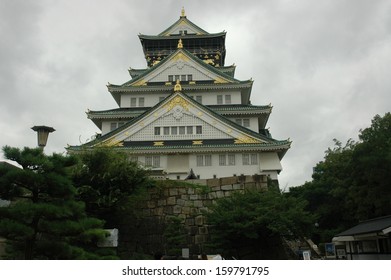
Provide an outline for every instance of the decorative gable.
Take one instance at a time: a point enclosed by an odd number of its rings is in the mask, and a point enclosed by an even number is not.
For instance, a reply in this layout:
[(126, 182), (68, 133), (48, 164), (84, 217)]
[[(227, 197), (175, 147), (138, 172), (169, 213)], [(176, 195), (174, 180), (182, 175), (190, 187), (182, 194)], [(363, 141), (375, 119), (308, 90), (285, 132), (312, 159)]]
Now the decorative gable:
[(265, 143), (267, 142), (241, 129), (234, 124), (223, 120), (220, 116), (216, 115), (200, 104), (194, 101), (180, 92), (176, 92), (171, 96), (154, 108), (135, 121), (131, 122), (102, 142), (103, 145), (116, 146), (131, 145), (132, 142), (153, 141), (155, 146), (163, 146), (166, 141), (171, 141), (189, 140), (193, 141), (193, 145), (202, 145), (203, 141), (214, 140), (228, 141), (233, 144), (256, 144)]
[(193, 81), (193, 82), (202, 81), (212, 81), (216, 83), (228, 83), (233, 82), (236, 80), (220, 71), (207, 65), (209, 61), (206, 58), (203, 62), (186, 51), (179, 49), (176, 52), (166, 59), (159, 63), (141, 78), (134, 81), (130, 81), (130, 85), (135, 86), (141, 86), (151, 82), (164, 82), (180, 80)]

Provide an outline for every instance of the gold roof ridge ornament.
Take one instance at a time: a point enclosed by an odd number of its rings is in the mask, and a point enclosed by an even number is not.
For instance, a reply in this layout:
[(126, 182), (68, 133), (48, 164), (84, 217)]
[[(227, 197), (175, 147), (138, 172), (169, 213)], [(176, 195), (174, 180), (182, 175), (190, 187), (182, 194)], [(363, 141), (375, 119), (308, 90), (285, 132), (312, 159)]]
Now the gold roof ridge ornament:
[(183, 44), (181, 39), (179, 39), (177, 47), (178, 49), (182, 49), (183, 48)]
[(174, 92), (181, 92), (182, 90), (182, 89), (179, 79), (176, 81), (176, 83), (174, 87)]
[(181, 14), (181, 18), (184, 17), (186, 17), (185, 12), (184, 6), (183, 8), (182, 6)]

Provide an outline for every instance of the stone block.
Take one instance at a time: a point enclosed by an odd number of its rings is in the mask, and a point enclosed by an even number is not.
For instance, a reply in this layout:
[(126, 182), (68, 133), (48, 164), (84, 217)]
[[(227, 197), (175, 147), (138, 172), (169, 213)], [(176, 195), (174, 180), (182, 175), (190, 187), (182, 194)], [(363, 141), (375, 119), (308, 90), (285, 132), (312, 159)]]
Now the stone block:
[(176, 206), (173, 206), (173, 212), (174, 214), (178, 214), (182, 213), (182, 207), (178, 205), (174, 205)]
[(162, 216), (164, 213), (164, 209), (163, 207), (159, 207), (154, 209), (154, 214), (158, 216)]
[(181, 195), (185, 195), (187, 193), (187, 189), (184, 187), (180, 187), (182, 188), (178, 188), (178, 194)]
[(165, 206), (166, 204), (166, 200), (164, 199), (160, 199), (159, 201), (158, 199), (157, 205), (160, 206)]
[(200, 213), (200, 210), (197, 208), (193, 208), (195, 207), (191, 208), (190, 212), (192, 212), (189, 214), (193, 215), (196, 215)]
[(156, 202), (153, 200), (151, 200), (147, 202), (147, 207), (150, 208), (155, 208), (156, 206)]
[(231, 185), (237, 183), (238, 178), (236, 177), (226, 177), (224, 178), (220, 178), (220, 182), (222, 186), (225, 185)]
[(207, 226), (200, 226), (202, 227), (198, 227), (198, 233), (202, 235), (208, 234), (208, 230)]
[(189, 199), (192, 200), (198, 200), (199, 199), (199, 195), (193, 194), (189, 196)]
[(219, 186), (215, 186), (217, 187), (212, 187), (211, 190), (214, 191), (220, 191), (221, 189), (221, 187)]
[(204, 235), (195, 235), (195, 242), (193, 243), (197, 244), (201, 244), (205, 242), (206, 240), (206, 236)]
[(187, 194), (191, 195), (195, 193), (195, 192), (194, 188), (188, 188), (187, 190)]
[(221, 185), (221, 190), (225, 191), (228, 190), (232, 190), (233, 189), (232, 185), (223, 185), (222, 187)]
[(189, 234), (194, 236), (194, 235), (198, 234), (198, 226), (190, 226), (189, 229)]
[(186, 218), (185, 222), (186, 226), (190, 226), (195, 225), (195, 221), (194, 218)]
[(167, 199), (167, 203), (165, 204), (170, 205), (175, 205), (176, 203), (176, 197), (168, 197)]
[(212, 192), (208, 193), (208, 199), (215, 199), (216, 197), (216, 192)]
[(181, 199), (177, 199), (176, 202), (177, 206), (178, 205), (184, 206), (185, 204), (185, 200)]
[(165, 206), (164, 209), (164, 213), (167, 214), (173, 214), (173, 207), (171, 206)]
[(224, 192), (222, 191), (216, 191), (216, 196), (217, 198), (221, 198), (224, 197)]
[(220, 185), (220, 180), (216, 178), (217, 179), (208, 179), (206, 185), (207, 183), (207, 186), (211, 187), (215, 187)]
[(178, 195), (178, 191), (177, 188), (170, 188), (169, 190), (169, 194), (170, 196), (174, 196)]
[(182, 209), (182, 213), (188, 215), (192, 212), (190, 210), (191, 208), (187, 206), (183, 206)]
[(233, 184), (232, 187), (233, 190), (237, 190), (242, 189), (242, 186), (239, 184)]
[(196, 217), (195, 218), (195, 225), (196, 225), (200, 226), (204, 224), (204, 216), (200, 215)]
[(187, 207), (193, 207), (194, 205), (194, 201), (186, 200), (185, 201), (184, 206)]
[(195, 200), (194, 203), (194, 207), (200, 208), (203, 207), (203, 203), (202, 200)]

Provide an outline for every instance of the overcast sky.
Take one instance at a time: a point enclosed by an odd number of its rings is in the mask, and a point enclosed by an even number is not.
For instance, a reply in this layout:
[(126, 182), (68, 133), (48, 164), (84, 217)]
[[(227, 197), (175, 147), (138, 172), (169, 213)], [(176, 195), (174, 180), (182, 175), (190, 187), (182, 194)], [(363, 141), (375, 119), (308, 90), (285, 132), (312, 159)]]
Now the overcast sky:
[(391, 0), (331, 0), (327, 1), (295, 0), (208, 1), (204, 0), (142, 0), (55, 0), (0, 0), (0, 146), (8, 145), (20, 147), (37, 145), (36, 133), (30, 129), (35, 125), (47, 125), (57, 129), (49, 137), (46, 153), (65, 152), (66, 144), (75, 145), (85, 142), (99, 130), (86, 116), (85, 111), (118, 108), (106, 87), (106, 83), (121, 84), (130, 79), (126, 69), (147, 67), (137, 34), (157, 35), (178, 19), (183, 5), (188, 19), (210, 33), (227, 31), (226, 46), (226, 65), (237, 64), (236, 77), (243, 80), (254, 78), (251, 102), (256, 105), (273, 104), (273, 110), (268, 123), (273, 138), (281, 140), (289, 138), (294, 142), (282, 161), (283, 169), (280, 175), (281, 189), (299, 185), (311, 179), (312, 167), (323, 158), (325, 149), (334, 145), (332, 139), (336, 138), (344, 143), (350, 138), (357, 139), (360, 128), (368, 127), (376, 114), (383, 115), (391, 109)]

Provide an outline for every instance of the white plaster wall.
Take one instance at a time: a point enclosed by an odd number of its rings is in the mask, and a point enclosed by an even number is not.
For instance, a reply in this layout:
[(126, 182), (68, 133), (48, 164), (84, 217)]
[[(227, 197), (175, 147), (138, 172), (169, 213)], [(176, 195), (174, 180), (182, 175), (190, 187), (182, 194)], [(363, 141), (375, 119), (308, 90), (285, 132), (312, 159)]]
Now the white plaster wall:
[(246, 127), (249, 129), (253, 131), (258, 133), (259, 132), (259, 128), (258, 119), (255, 117), (250, 117), (236, 116), (238, 117), (233, 117), (227, 118), (236, 123), (235, 119), (249, 119), (250, 121), (250, 127)]

